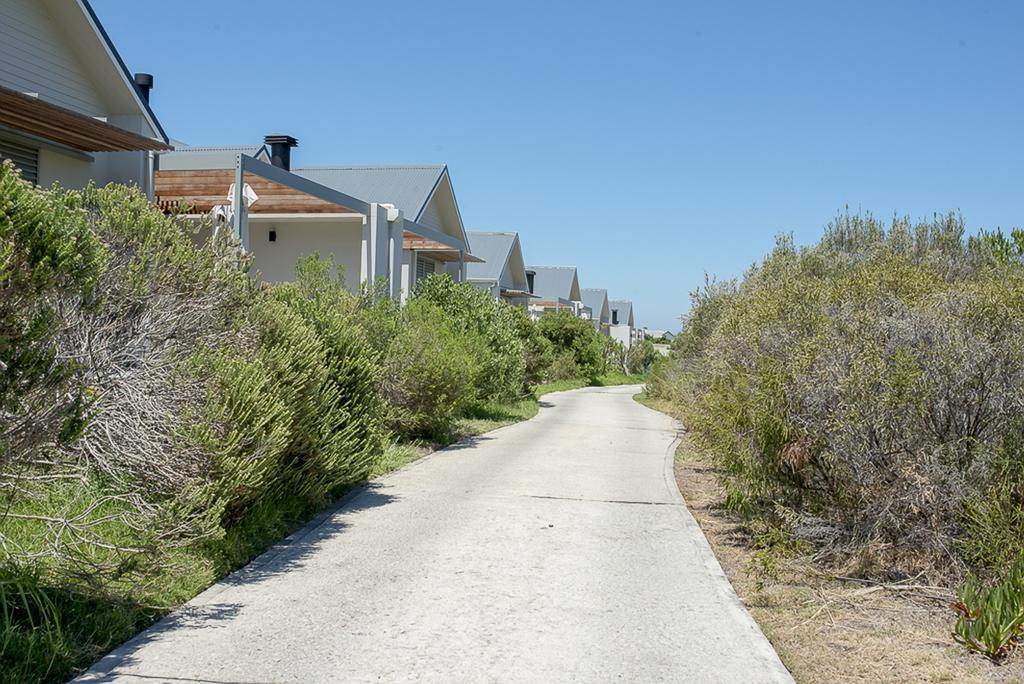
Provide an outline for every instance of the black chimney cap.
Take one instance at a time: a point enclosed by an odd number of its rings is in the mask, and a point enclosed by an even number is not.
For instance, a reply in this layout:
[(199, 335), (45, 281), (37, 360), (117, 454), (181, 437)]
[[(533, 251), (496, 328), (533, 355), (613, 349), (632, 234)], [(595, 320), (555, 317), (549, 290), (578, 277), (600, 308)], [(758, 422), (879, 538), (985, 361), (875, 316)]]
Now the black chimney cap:
[(265, 136), (264, 142), (271, 145), (276, 144), (283, 144), (289, 147), (298, 147), (298, 140), (289, 135), (283, 135), (273, 134)]
[(146, 73), (140, 72), (133, 75), (133, 80), (137, 90), (142, 99), (148, 104), (150, 99), (150, 91), (152, 90), (154, 79), (153, 75)]

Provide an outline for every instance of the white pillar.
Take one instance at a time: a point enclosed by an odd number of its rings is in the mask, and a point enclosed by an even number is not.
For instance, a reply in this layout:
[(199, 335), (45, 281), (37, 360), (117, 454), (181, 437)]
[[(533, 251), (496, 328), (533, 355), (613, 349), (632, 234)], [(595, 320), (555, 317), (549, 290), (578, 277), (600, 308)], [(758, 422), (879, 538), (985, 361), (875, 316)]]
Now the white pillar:
[(363, 217), (361, 247), (359, 283), (362, 285), (372, 281), (370, 226), (370, 218), (368, 214)]
[(404, 228), (404, 219), (401, 211), (390, 205), (386, 205), (387, 209), (386, 217), (388, 224), (388, 255), (387, 272), (389, 283), (389, 295), (396, 301), (402, 301), (402, 267)]
[(234, 189), (232, 194), (233, 224), (234, 233), (241, 243), (243, 250), (249, 252), (249, 236), (247, 216), (247, 208), (244, 196), (244, 172), (241, 162), (241, 155), (238, 155), (236, 161)]

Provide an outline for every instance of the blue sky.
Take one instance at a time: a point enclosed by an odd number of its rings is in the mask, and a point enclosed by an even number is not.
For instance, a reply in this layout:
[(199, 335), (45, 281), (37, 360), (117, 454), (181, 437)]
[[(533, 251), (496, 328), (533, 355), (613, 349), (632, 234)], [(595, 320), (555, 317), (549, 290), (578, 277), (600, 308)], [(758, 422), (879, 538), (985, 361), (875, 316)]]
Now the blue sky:
[(301, 141), (292, 158), (296, 164), (359, 164), (448, 163), (467, 229), (520, 231), (528, 263), (578, 265), (583, 287), (606, 287), (613, 297), (633, 299), (639, 325), (674, 329), (703, 273), (735, 277), (772, 247), (776, 233), (792, 231), (799, 243), (812, 243), (835, 212), (846, 205), (884, 215), (962, 211), (971, 227), (1024, 227), (1024, 2), (722, 2), (536, 3), (180, 1), (168, 3), (92, 0), (95, 9), (131, 70), (155, 73), (154, 108), (171, 137), (195, 144), (255, 143), (266, 133), (289, 133)]

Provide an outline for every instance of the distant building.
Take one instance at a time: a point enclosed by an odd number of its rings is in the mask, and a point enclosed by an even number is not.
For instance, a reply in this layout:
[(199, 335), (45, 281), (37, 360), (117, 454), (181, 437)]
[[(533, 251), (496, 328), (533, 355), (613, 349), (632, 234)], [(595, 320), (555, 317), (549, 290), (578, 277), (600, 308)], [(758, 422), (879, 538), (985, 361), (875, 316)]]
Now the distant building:
[(581, 288), (582, 302), (584, 306), (589, 308), (591, 312), (590, 319), (596, 330), (604, 334), (609, 334), (609, 330), (610, 312), (608, 303), (607, 290), (600, 288)]
[(468, 281), (475, 287), (489, 292), (497, 299), (503, 299), (515, 305), (526, 308), (528, 302), (533, 296), (530, 291), (529, 281), (518, 232), (482, 232), (472, 231), (468, 233), (470, 249), (481, 262), (468, 264), (466, 269)]
[(531, 283), (531, 291), (536, 297), (529, 302), (529, 311), (532, 318), (536, 320), (545, 312), (568, 310), (577, 316), (581, 316), (583, 305), (576, 266), (527, 266), (527, 276)]
[(632, 302), (627, 300), (609, 300), (608, 304), (610, 312), (609, 333), (612, 338), (622, 343), (624, 348), (629, 349), (637, 339), (637, 331), (635, 327)]

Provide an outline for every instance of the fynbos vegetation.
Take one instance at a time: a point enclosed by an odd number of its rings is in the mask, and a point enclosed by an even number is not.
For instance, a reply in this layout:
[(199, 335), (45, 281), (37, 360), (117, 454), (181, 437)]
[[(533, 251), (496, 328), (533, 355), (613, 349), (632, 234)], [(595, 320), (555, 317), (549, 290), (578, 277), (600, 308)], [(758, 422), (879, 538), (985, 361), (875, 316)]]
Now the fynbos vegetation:
[[(950, 214), (922, 224), (899, 219), (886, 226), (872, 217), (843, 214), (830, 224), (819, 244), (799, 250), (784, 236), (770, 255), (738, 282), (710, 283), (692, 295), (693, 306), (669, 362), (656, 366), (651, 392), (679, 403), (698, 444), (722, 468), (731, 508), (813, 546), (819, 559), (855, 572), (882, 577), (926, 575), (938, 581), (957, 582), (969, 576), (968, 619), (984, 625), (986, 600), (977, 588), (1012, 572), (1024, 552), (1024, 441), (1024, 272), (1018, 234), (984, 233), (968, 238), (961, 217)], [(984, 639), (970, 636), (962, 623), (962, 638), (973, 645)], [(998, 632), (1012, 636), (1019, 632), (1019, 622)], [(1003, 593), (1021, 593), (1018, 581)]]

